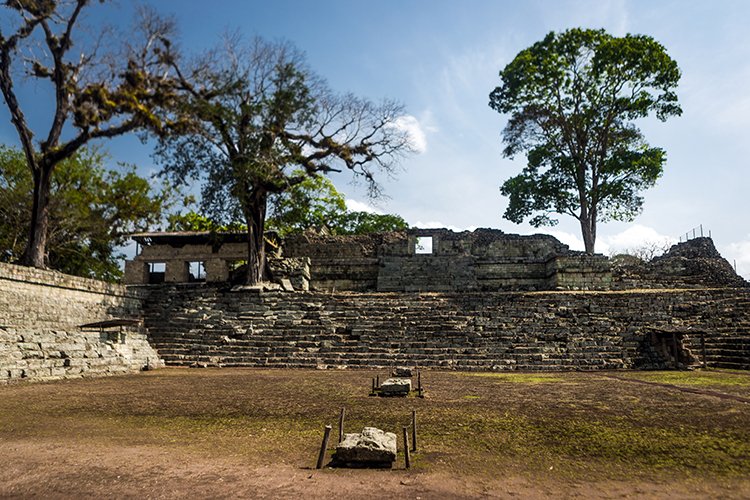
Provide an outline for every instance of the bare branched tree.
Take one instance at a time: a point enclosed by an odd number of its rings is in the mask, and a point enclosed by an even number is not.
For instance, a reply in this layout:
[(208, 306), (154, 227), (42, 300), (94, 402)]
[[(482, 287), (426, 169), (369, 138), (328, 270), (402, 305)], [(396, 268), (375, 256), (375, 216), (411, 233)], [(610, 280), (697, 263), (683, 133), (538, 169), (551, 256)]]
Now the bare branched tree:
[[(92, 140), (109, 138), (137, 130), (149, 130), (162, 134), (181, 128), (187, 121), (174, 114), (176, 90), (165, 55), (174, 53), (169, 41), (175, 25), (148, 10), (141, 10), (135, 26), (119, 49), (104, 48), (100, 37), (81, 37), (74, 46), (74, 33), (78, 33), (82, 13), (90, 4), (90, 0), (6, 0), (5, 5), (4, 21), (0, 26), (0, 89), (33, 177), (34, 193), (29, 237), (22, 263), (36, 267), (44, 267), (48, 231), (51, 176), (56, 166)], [(25, 78), (46, 82), (53, 89), (54, 99), (47, 128), (38, 131), (38, 141), (27, 119), (16, 90)]]
[(376, 181), (376, 173), (393, 173), (399, 159), (412, 150), (409, 134), (395, 122), (403, 113), (403, 107), (391, 100), (377, 104), (350, 94), (340, 95), (335, 93), (307, 67), (301, 53), (287, 43), (270, 43), (258, 38), (245, 45), (236, 37), (228, 37), (223, 47), (189, 63), (174, 61), (173, 68), (186, 95), (182, 111), (197, 117), (200, 125), (197, 131), (177, 137), (164, 137), (156, 152), (166, 174), (178, 181), (185, 182), (190, 179), (203, 181), (202, 208), (217, 222), (245, 222), (248, 232), (248, 283), (253, 284), (263, 280), (265, 266), (264, 233), (269, 196), (283, 192), (308, 178), (348, 169), (357, 177), (365, 180), (372, 196), (380, 195), (380, 187)]

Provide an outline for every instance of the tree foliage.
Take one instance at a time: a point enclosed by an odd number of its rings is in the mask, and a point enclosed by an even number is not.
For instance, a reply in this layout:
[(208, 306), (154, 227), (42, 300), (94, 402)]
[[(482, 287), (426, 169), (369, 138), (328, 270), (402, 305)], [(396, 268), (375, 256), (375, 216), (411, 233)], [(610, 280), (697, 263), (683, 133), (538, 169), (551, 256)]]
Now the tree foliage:
[(502, 83), (490, 95), (490, 106), (499, 112), (509, 114), (509, 121), (503, 132), (504, 155), (511, 158), (520, 153), (526, 153), (527, 165), (520, 174), (505, 181), (501, 188), (502, 195), (511, 197), (504, 217), (518, 224), (528, 218), (533, 226), (556, 224), (552, 214), (567, 214), (579, 220), (587, 253), (594, 251), (597, 221), (630, 220), (641, 211), (643, 200), (640, 192), (653, 185), (662, 174), (666, 156), (663, 149), (650, 146), (633, 121), (654, 114), (662, 121), (681, 112), (675, 91), (680, 75), (676, 62), (669, 57), (664, 47), (650, 37), (641, 35), (612, 36), (601, 30), (572, 29), (561, 33), (550, 33), (541, 41), (522, 51), (499, 73)]
[[(106, 157), (98, 150), (83, 148), (61, 162), (52, 175), (48, 208), (50, 221), (47, 250), (50, 267), (70, 274), (114, 281), (121, 276), (118, 259), (122, 257), (119, 252), (129, 233), (146, 230), (150, 226), (161, 221), (162, 214), (174, 200), (173, 191), (167, 186), (155, 191), (148, 180), (138, 176), (133, 166), (121, 165), (118, 170), (106, 170), (103, 166)], [(0, 253), (0, 261), (15, 262), (22, 257), (28, 235), (33, 196), (33, 181), (21, 150), (0, 146)]]
[[(269, 215), (266, 228), (283, 238), (291, 234), (298, 234), (308, 230), (326, 230), (333, 234), (362, 234), (403, 230), (409, 227), (401, 216), (390, 214), (378, 214), (361, 211), (349, 211), (346, 207), (345, 198), (328, 178), (323, 176), (309, 177), (285, 191), (271, 196), (269, 200)], [(246, 231), (246, 227), (239, 220), (228, 224), (218, 224), (206, 216), (192, 210), (185, 213), (168, 215), (168, 231), (205, 231), (209, 232)]]
[[(337, 225), (337, 221), (346, 213), (346, 205), (344, 196), (337, 190), (331, 180), (324, 176), (306, 176), (303, 181), (278, 194), (271, 196), (269, 203), (269, 217), (267, 223), (268, 228), (277, 232), (282, 238), (289, 234), (299, 233), (311, 228), (319, 228), (326, 227), (331, 230)], [(299, 175), (304, 176), (304, 172), (300, 171)]]
[(408, 224), (401, 216), (393, 214), (380, 214), (362, 211), (347, 211), (338, 218), (334, 227), (333, 234), (352, 235), (365, 234), (404, 230), (409, 228)]
[(408, 229), (408, 225), (399, 215), (379, 214), (361, 211), (351, 211), (347, 209), (344, 197), (326, 176), (313, 176), (281, 193), (270, 197), (268, 227), (283, 237), (289, 234), (301, 233), (309, 229), (326, 229), (332, 234), (364, 234)]
[(202, 210), (215, 222), (242, 221), (248, 230), (248, 284), (262, 280), (265, 266), (264, 237), (269, 196), (284, 192), (308, 179), (345, 168), (366, 181), (373, 195), (380, 190), (374, 175), (379, 170), (391, 173), (398, 158), (410, 149), (409, 136), (395, 123), (403, 108), (390, 100), (379, 104), (348, 94), (336, 94), (307, 67), (300, 52), (286, 43), (271, 43), (257, 38), (248, 45), (237, 39), (228, 39), (224, 47), (193, 61), (172, 60), (173, 68), (180, 77), (180, 88), (187, 96), (180, 111), (196, 117), (200, 125), (195, 133), (163, 139), (156, 154), (165, 173), (178, 182), (202, 180)]
[[(89, 42), (83, 38), (76, 38), (83, 13), (90, 4), (88, 0), (57, 1), (53, 0), (9, 0), (4, 3), (5, 10), (0, 22), (0, 89), (17, 133), (33, 183), (33, 194), (29, 230), (23, 262), (34, 267), (44, 267), (48, 235), (52, 174), (60, 163), (74, 156), (79, 149), (93, 140), (110, 138), (135, 130), (150, 130), (162, 134), (174, 129), (180, 130), (188, 121), (172, 112), (177, 108), (172, 106), (176, 93), (164, 56), (170, 44), (168, 39), (173, 29), (172, 23), (158, 17), (150, 11), (143, 10), (134, 28), (120, 37), (123, 46), (107, 51), (112, 34), (102, 30), (101, 39)], [(38, 141), (24, 112), (38, 102), (20, 103), (15, 86), (25, 78), (33, 79), (51, 88), (54, 99), (47, 127), (38, 131)]]

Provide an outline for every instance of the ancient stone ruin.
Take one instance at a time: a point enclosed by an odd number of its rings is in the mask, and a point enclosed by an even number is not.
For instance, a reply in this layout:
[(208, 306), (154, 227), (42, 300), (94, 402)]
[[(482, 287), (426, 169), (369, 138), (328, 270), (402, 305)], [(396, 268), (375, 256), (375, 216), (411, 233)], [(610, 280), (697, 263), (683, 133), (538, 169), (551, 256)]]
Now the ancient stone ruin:
[[(283, 243), (282, 258), (269, 258), (269, 274), (277, 280), (288, 278), (296, 290), (341, 291), (415, 292), (610, 289), (611, 274), (607, 257), (573, 251), (550, 235), (521, 236), (490, 229), (456, 233), (445, 229), (413, 229), (407, 231), (357, 236), (333, 236), (308, 233), (287, 238)], [(242, 233), (207, 233), (145, 233), (132, 236), (142, 249), (135, 259), (126, 263), (125, 280), (127, 284), (206, 282), (228, 282), (233, 270), (244, 262), (246, 251)]]
[(485, 229), (469, 232), (413, 229), (401, 232), (350, 237), (307, 234), (287, 238), (269, 261), (268, 276), (278, 284), (275, 291), (234, 286), (244, 258), (245, 247), (241, 235), (200, 233), (150, 233), (135, 236), (141, 247), (138, 257), (126, 264), (127, 287), (0, 263), (0, 382), (126, 373), (165, 364), (181, 366), (234, 366), (391, 369), (397, 366), (469, 370), (566, 370), (678, 368), (705, 366), (750, 369), (750, 289), (705, 237), (682, 243), (650, 262), (620, 262), (572, 251), (549, 235), (518, 236)]
[(412, 389), (412, 384), (410, 379), (406, 378), (388, 378), (380, 385), (380, 395), (386, 397), (401, 397), (408, 396)]
[(365, 468), (391, 468), (397, 457), (397, 439), (396, 434), (373, 427), (365, 427), (361, 433), (348, 433), (344, 435), (344, 439), (336, 446), (336, 450), (332, 458), (332, 465), (342, 467)]

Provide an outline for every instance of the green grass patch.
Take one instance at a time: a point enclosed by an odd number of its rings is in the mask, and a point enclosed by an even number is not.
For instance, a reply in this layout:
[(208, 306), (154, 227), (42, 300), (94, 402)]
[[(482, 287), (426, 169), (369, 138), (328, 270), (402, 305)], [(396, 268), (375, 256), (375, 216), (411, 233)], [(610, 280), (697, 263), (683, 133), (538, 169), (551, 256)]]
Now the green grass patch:
[(559, 376), (543, 374), (519, 373), (477, 372), (465, 372), (459, 374), (463, 376), (482, 377), (491, 378), (498, 382), (525, 384), (554, 383), (565, 382), (565, 379)]
[(632, 378), (645, 381), (683, 386), (708, 387), (714, 386), (739, 387), (750, 387), (750, 375), (740, 374), (731, 372), (711, 371), (656, 371), (654, 372), (630, 372), (623, 375), (627, 378)]

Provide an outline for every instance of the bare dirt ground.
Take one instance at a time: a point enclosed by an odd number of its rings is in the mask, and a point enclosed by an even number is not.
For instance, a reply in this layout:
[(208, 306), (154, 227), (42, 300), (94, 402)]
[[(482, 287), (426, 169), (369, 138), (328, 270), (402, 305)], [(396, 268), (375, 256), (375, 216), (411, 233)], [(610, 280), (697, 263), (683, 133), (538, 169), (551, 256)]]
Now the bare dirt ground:
[[(0, 386), (0, 498), (90, 498), (113, 497), (164, 498), (466, 498), (489, 497), (512, 498), (750, 498), (750, 403), (750, 373), (722, 371), (505, 374), (423, 372), (426, 398), (387, 399), (368, 396), (371, 378), (387, 372), (232, 369), (166, 369), (133, 376)], [(419, 420), (418, 451), (412, 455), (412, 468), (406, 471), (401, 453), (393, 470), (314, 469), (324, 426), (336, 426), (340, 408), (346, 408), (346, 431), (354, 432), (369, 424), (398, 434), (415, 409)]]

